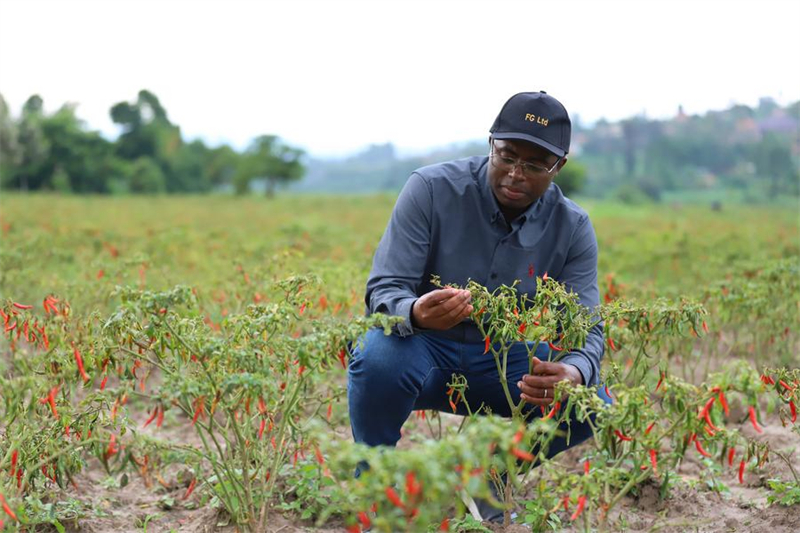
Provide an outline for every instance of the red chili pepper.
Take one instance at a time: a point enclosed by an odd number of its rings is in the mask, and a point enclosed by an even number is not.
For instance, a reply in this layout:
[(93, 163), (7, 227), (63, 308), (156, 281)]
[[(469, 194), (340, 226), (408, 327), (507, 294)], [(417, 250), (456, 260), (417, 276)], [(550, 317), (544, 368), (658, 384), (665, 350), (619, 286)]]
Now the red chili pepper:
[(551, 419), (560, 408), (560, 402), (556, 401), (555, 403), (548, 413), (544, 418), (547, 419)]
[(317, 446), (315, 446), (315, 455), (317, 460), (320, 465), (323, 465), (325, 462), (323, 454), (321, 452)]
[(584, 463), (584, 474), (587, 475), (588, 475), (590, 470), (591, 464), (589, 460), (586, 460)]
[(78, 367), (79, 372), (84, 382), (89, 381), (89, 378), (85, 371), (84, 364), (80, 353), (77, 348), (73, 346), (73, 350), (75, 359)]
[(0, 504), (2, 504), (2, 507), (5, 513), (13, 520), (18, 521), (17, 517), (13, 511), (7, 503), (3, 495), (1, 493), (0, 495)]
[(707, 425), (707, 428), (709, 428), (713, 431), (716, 431), (720, 429), (714, 425), (711, 420), (708, 412), (706, 412), (704, 416), (705, 421)]
[(491, 341), (489, 336), (487, 335), (485, 338), (485, 349), (483, 353), (485, 354), (488, 353), (491, 345)]
[(726, 416), (729, 416), (729, 407), (726, 398), (724, 394), (724, 391), (720, 390), (718, 396), (718, 398), (720, 402), (723, 407), (724, 412)]
[(298, 375), (301, 377), (306, 367), (304, 365), (300, 365), (298, 369)]
[(13, 302), (12, 301), (12, 305), (17, 308), (25, 310), (27, 309), (31, 309), (34, 307), (31, 305), (24, 305), (19, 303)]
[(306, 307), (306, 303), (304, 303), (300, 306), (299, 310), (299, 314), (302, 315), (303, 315), (304, 312)]
[(698, 419), (703, 419), (701, 418), (707, 417), (706, 416), (716, 400), (716, 399), (717, 398), (712, 396), (706, 403), (705, 405), (698, 415)]
[(157, 428), (161, 428), (163, 423), (164, 417), (164, 410), (163, 406), (159, 405), (158, 408), (158, 413), (156, 421), (156, 426)]
[(39, 400), (40, 403), (45, 404), (49, 404), (52, 413), (55, 418), (58, 418), (58, 413), (56, 408), (55, 397), (58, 391), (59, 387), (60, 386), (56, 386), (51, 389), (46, 397)]
[(605, 394), (609, 397), (611, 397), (611, 393), (607, 385), (604, 385), (604, 390)]
[(264, 400), (263, 397), (259, 397), (258, 406), (259, 413), (263, 414), (262, 415), (266, 413), (267, 411), (266, 405)]
[(183, 497), (183, 501), (184, 500), (188, 499), (194, 490), (196, 485), (197, 477), (193, 478), (188, 487)]
[(112, 433), (109, 444), (106, 451), (106, 459), (107, 459), (116, 454), (119, 450), (117, 446), (116, 445), (116, 436)]
[(440, 525), (439, 530), (445, 532), (449, 531), (449, 520), (448, 518), (444, 518)]
[(794, 389), (784, 381), (780, 379), (778, 383), (788, 391), (793, 392)]
[(768, 385), (774, 385), (775, 383), (774, 379), (766, 374), (761, 374), (760, 378), (762, 382)]
[(711, 456), (702, 446), (699, 439), (695, 438), (694, 441), (697, 450), (702, 456), (707, 457), (711, 457)]
[(406, 493), (410, 496), (416, 496), (422, 493), (422, 489), (421, 484), (417, 481), (415, 475), (413, 471), (409, 471), (406, 475)]
[(754, 407), (750, 405), (749, 410), (749, 416), (751, 423), (756, 431), (761, 434), (763, 431), (759, 426), (757, 422), (757, 419)]
[(650, 449), (649, 452), (650, 460), (653, 470), (654, 474), (658, 475), (657, 474), (657, 451), (654, 449)]
[(615, 434), (620, 440), (625, 441), (631, 441), (634, 440), (630, 437), (623, 434), (620, 430), (616, 429), (614, 431)]
[(195, 410), (192, 422), (192, 425), (195, 425), (197, 421), (202, 415), (204, 411), (204, 403), (202, 397), (195, 399)]
[(558, 351), (562, 351), (563, 349), (563, 347), (558, 346), (549, 341), (548, 342), (548, 346), (549, 346), (551, 350)]
[(385, 493), (390, 502), (394, 505), (399, 508), (404, 508), (404, 504), (402, 502), (399, 496), (393, 487), (390, 486), (385, 489)]
[(572, 521), (576, 520), (580, 515), (584, 509), (586, 501), (586, 495), (581, 495), (578, 499), (578, 504), (576, 510), (570, 518), (571, 522)]
[(362, 511), (358, 513), (358, 519), (359, 521), (365, 529), (367, 529), (371, 527), (371, 522), (367, 514), (363, 511)]
[(156, 417), (160, 408), (157, 404), (156, 406), (153, 410), (152, 414), (150, 416), (146, 421), (143, 426), (143, 427), (147, 427)]
[(791, 414), (791, 419), (792, 423), (795, 423), (797, 419), (797, 410), (795, 404), (791, 399), (789, 403)]
[(346, 369), (347, 368), (346, 359), (345, 349), (343, 347), (338, 353), (338, 358), (342, 366), (342, 368)]
[(654, 426), (656, 422), (654, 421), (647, 427), (645, 431), (645, 435), (648, 435)]
[(741, 460), (739, 467), (738, 477), (740, 484), (744, 483), (743, 477), (746, 465), (745, 460)]
[(518, 444), (522, 440), (524, 436), (524, 431), (520, 430), (515, 433), (515, 434), (512, 440), (513, 444)]
[(702, 328), (705, 333), (708, 333), (709, 331), (709, 329), (707, 325), (706, 321), (702, 321)]
[(346, 527), (346, 531), (349, 533), (361, 533), (361, 527), (357, 524), (351, 524)]
[(14, 478), (16, 471), (16, 467), (18, 459), (18, 450), (14, 450), (12, 453), (11, 460), (11, 464), (10, 477)]
[(525, 322), (521, 323), (518, 329), (518, 333), (520, 334), (524, 334), (525, 331), (527, 326)]
[(531, 453), (520, 449), (515, 446), (511, 448), (511, 453), (518, 458), (525, 461), (530, 462), (534, 461), (534, 457)]
[(731, 448), (728, 453), (728, 462), (729, 466), (732, 466), (733, 465), (733, 461), (735, 454), (735, 448)]
[(658, 391), (663, 381), (664, 377), (664, 372), (661, 372), (660, 375), (657, 385), (655, 389), (656, 393)]
[(545, 272), (542, 278), (544, 282), (545, 281), (549, 279), (551, 279), (548, 275), (548, 274), (549, 273)]
[(10, 325), (6, 325), (5, 330), (5, 332), (13, 331), (16, 327), (17, 326), (17, 322), (15, 321), (14, 323)]
[(609, 346), (612, 351), (617, 351), (617, 348), (612, 338), (608, 338), (607, 341)]

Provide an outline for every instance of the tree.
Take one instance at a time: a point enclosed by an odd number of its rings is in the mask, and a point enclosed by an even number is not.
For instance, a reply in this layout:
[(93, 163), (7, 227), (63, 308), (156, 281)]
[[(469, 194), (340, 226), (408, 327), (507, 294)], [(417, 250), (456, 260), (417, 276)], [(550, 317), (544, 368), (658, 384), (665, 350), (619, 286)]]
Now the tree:
[(269, 197), (273, 196), (277, 184), (299, 179), (303, 176), (305, 169), (301, 161), (304, 154), (302, 150), (285, 145), (276, 135), (262, 135), (255, 139), (242, 156), (234, 181), (235, 190), (239, 194), (243, 194), (249, 191), (252, 180), (260, 178), (266, 180), (266, 193)]
[(41, 187), (45, 173), (43, 168), (50, 152), (50, 145), (42, 130), (43, 114), (43, 100), (37, 95), (32, 95), (23, 106), (22, 115), (18, 131), (18, 140), (21, 147), (18, 164), (11, 184), (26, 192), (29, 188), (37, 189)]
[(571, 196), (581, 190), (585, 185), (587, 174), (587, 170), (585, 166), (571, 158), (558, 173), (555, 179), (556, 184), (560, 187), (565, 196)]
[(21, 160), (21, 147), (18, 140), (18, 127), (14, 122), (7, 104), (1, 93), (0, 95), (0, 187), (5, 188), (10, 186), (10, 182)]
[(164, 192), (166, 188), (164, 175), (159, 165), (152, 159), (148, 157), (141, 157), (134, 162), (131, 168), (129, 178), (129, 191), (135, 193), (148, 194), (152, 194)]
[(759, 144), (753, 146), (753, 157), (757, 173), (762, 178), (769, 181), (769, 197), (774, 199), (781, 193), (787, 193), (793, 195), (798, 195), (800, 176), (797, 168), (792, 160), (791, 147), (788, 141), (773, 133), (766, 133)]

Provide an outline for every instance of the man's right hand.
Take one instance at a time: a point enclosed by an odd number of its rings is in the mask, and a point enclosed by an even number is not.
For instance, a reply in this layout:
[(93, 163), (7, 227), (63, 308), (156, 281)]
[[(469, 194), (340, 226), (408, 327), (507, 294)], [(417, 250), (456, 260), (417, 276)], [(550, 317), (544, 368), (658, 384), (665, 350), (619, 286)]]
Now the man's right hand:
[(414, 326), (422, 329), (446, 330), (453, 327), (469, 316), (473, 309), (471, 302), (471, 295), (469, 291), (449, 288), (445, 288), (429, 292), (417, 299), (412, 306), (411, 320)]

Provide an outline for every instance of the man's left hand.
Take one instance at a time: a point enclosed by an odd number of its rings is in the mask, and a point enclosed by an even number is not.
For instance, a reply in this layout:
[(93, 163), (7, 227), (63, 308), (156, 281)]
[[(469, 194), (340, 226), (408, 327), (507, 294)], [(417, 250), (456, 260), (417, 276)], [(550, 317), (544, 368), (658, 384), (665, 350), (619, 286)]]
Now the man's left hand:
[(574, 366), (565, 363), (541, 361), (534, 356), (532, 374), (525, 374), (517, 385), (521, 392), (521, 398), (528, 403), (539, 406), (550, 405), (553, 401), (553, 397), (555, 384), (564, 380), (569, 380), (575, 385), (583, 384), (583, 378), (579, 370)]

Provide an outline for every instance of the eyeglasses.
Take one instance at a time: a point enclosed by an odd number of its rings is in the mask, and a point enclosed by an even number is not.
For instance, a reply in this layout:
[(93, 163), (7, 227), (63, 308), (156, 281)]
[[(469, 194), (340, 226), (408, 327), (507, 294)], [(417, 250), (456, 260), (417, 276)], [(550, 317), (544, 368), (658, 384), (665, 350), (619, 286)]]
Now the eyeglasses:
[(508, 171), (512, 170), (518, 165), (522, 170), (523, 175), (528, 178), (535, 178), (552, 173), (564, 157), (561, 157), (549, 168), (541, 164), (526, 162), (516, 158), (505, 156), (499, 153), (493, 141), (490, 156), (493, 164), (499, 168)]

